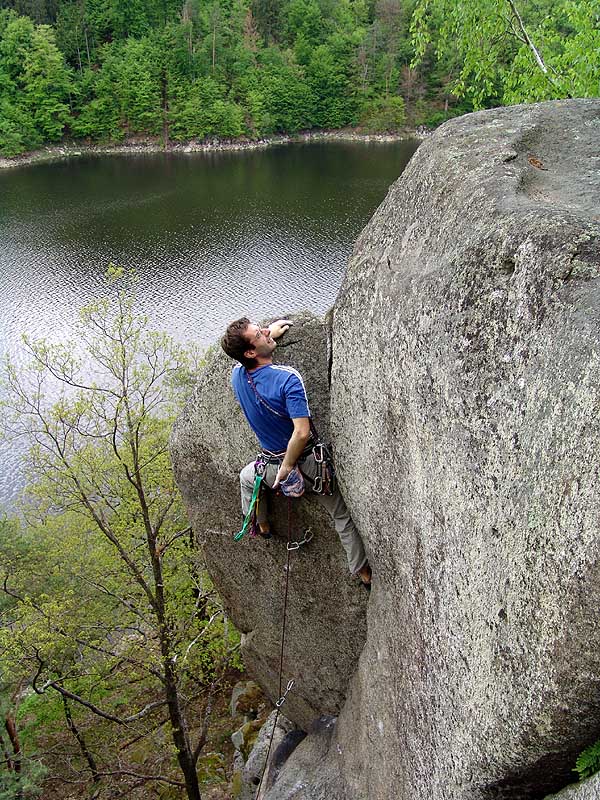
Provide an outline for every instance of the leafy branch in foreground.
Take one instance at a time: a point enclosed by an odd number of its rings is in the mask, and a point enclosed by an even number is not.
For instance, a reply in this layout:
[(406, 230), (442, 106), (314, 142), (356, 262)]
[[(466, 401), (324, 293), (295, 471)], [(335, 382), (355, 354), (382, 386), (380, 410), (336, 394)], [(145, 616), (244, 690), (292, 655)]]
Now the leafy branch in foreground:
[(581, 752), (577, 759), (574, 771), (578, 772), (579, 780), (581, 781), (586, 779), (600, 771), (600, 739), (593, 744)]
[(414, 66), (421, 63), (429, 49), (433, 48), (438, 59), (450, 58), (460, 65), (451, 89), (458, 97), (468, 97), (476, 108), (502, 103), (527, 102), (583, 96), (597, 96), (600, 83), (600, 29), (597, 4), (591, 0), (562, 0), (558, 3), (542, 0), (534, 4), (529, 0), (465, 0), (459, 4), (447, 0), (418, 0), (411, 22), (412, 39), (415, 50)]
[(103, 299), (83, 309), (78, 340), (72, 347), (25, 340), (31, 363), (28, 370), (7, 369), (9, 398), (4, 411), (10, 433), (30, 441), (28, 502), (23, 511), (27, 524), (0, 538), (1, 584), (4, 598), (0, 634), (0, 681), (18, 675), (40, 698), (51, 693), (60, 698), (62, 720), (73, 736), (77, 758), (71, 759), (73, 778), (96, 784), (114, 770), (114, 750), (109, 755), (88, 723), (91, 714), (120, 750), (123, 738), (140, 740), (168, 728), (181, 780), (173, 773), (174, 763), (149, 772), (119, 755), (119, 774), (137, 782), (155, 781), (184, 788), (189, 800), (200, 800), (197, 764), (207, 738), (215, 695), (237, 653), (238, 643), (202, 567), (172, 474), (167, 450), (168, 436), (180, 399), (182, 380), (189, 371), (189, 357), (165, 335), (147, 331), (145, 318), (135, 313), (131, 299), (121, 290), (112, 301)]

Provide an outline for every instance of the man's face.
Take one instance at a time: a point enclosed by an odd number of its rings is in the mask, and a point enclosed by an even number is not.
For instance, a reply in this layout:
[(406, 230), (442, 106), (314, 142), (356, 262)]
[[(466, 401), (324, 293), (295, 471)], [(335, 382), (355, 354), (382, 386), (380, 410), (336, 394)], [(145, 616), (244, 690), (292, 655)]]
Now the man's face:
[(250, 323), (246, 328), (244, 332), (244, 336), (248, 342), (248, 350), (244, 353), (247, 357), (252, 358), (269, 356), (274, 350), (277, 344), (270, 335), (269, 328), (262, 328), (258, 325), (254, 323)]

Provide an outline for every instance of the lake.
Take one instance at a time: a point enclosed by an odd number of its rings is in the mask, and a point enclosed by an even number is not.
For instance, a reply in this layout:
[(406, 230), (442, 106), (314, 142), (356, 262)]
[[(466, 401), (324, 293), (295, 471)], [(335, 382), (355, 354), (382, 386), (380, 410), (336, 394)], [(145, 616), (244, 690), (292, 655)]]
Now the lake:
[[(68, 342), (80, 308), (105, 291), (104, 273), (110, 262), (135, 269), (139, 277), (138, 301), (153, 329), (165, 330), (180, 341), (209, 345), (219, 337), (227, 321), (243, 315), (256, 319), (286, 315), (305, 309), (321, 314), (334, 302), (355, 239), (415, 151), (418, 142), (408, 141), (391, 143), (339, 142), (294, 143), (257, 150), (180, 154), (92, 156), (0, 171), (0, 354), (22, 362), (21, 334)], [(23, 481), (17, 446), (0, 444), (0, 503), (8, 508)]]

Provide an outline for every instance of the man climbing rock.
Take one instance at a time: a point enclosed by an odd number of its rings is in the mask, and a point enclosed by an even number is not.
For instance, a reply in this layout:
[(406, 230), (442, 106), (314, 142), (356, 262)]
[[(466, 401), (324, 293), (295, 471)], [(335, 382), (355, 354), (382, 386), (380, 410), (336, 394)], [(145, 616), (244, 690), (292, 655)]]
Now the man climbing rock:
[[(313, 450), (316, 443), (312, 432), (311, 417), (308, 400), (302, 377), (292, 367), (272, 364), (272, 358), (277, 339), (285, 333), (293, 323), (288, 320), (280, 320), (267, 327), (261, 327), (244, 317), (233, 322), (228, 326), (221, 342), (224, 351), (240, 363), (233, 369), (232, 382), (235, 395), (262, 448), (261, 460), (264, 464), (263, 481), (268, 487), (277, 488), (285, 481), (293, 479), (297, 466), (306, 480), (306, 486), (316, 499), (329, 512), (347, 556), (350, 572), (358, 575), (366, 588), (370, 589), (371, 572), (361, 539), (337, 486), (331, 494), (321, 494), (314, 491), (319, 488), (319, 468)], [(248, 513), (255, 487), (255, 461), (243, 467), (240, 475), (243, 515)], [(270, 538), (270, 527), (264, 503), (258, 505), (257, 520), (260, 534), (265, 538)]]

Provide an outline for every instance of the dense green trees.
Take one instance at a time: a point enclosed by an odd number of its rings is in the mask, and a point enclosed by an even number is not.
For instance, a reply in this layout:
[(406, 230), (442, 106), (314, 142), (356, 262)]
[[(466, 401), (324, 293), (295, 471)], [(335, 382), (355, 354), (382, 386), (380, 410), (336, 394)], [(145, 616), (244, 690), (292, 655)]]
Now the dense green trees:
[(460, 3), (441, 0), (143, 0), (0, 0), (0, 85), (0, 153), (11, 155), (67, 135), (108, 141), (134, 135), (160, 136), (165, 143), (170, 139), (253, 136), (311, 128), (359, 125), (368, 130), (396, 130), (404, 125), (435, 124), (453, 114), (497, 104), (600, 93), (600, 20), (596, 0), (466, 0)]
[(70, 115), (69, 94), (72, 84), (72, 75), (55, 43), (54, 31), (47, 25), (34, 26), (30, 19), (5, 12), (0, 12), (0, 149), (5, 155), (13, 155), (25, 149), (38, 146), (45, 141), (56, 141), (60, 139)]

